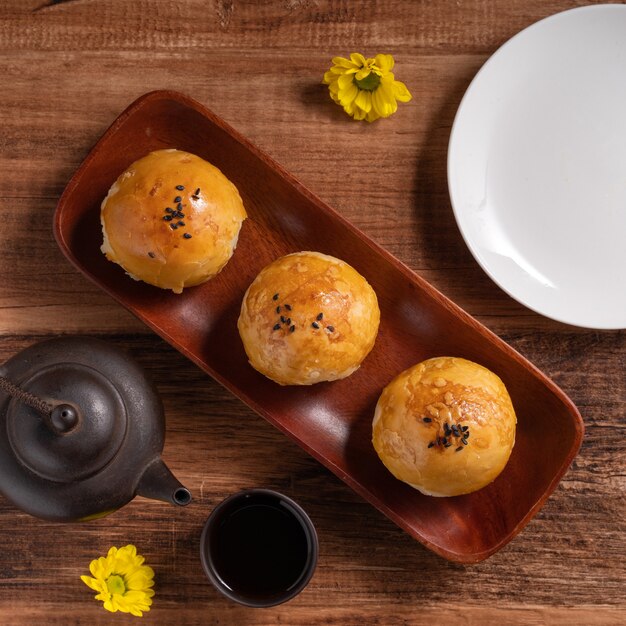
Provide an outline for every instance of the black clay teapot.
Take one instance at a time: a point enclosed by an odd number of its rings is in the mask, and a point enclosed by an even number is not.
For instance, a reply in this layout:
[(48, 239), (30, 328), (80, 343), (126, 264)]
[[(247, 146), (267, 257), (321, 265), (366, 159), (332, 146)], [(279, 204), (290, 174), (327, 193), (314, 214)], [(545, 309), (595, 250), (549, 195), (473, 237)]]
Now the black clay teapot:
[(73, 521), (93, 519), (114, 511), (139, 495), (181, 505), (189, 504), (191, 494), (176, 480), (160, 457), (164, 442), (164, 413), (160, 399), (141, 367), (120, 350), (100, 340), (78, 337), (62, 337), (30, 346), (0, 367), (0, 492), (18, 507), (35, 516), (54, 521)]

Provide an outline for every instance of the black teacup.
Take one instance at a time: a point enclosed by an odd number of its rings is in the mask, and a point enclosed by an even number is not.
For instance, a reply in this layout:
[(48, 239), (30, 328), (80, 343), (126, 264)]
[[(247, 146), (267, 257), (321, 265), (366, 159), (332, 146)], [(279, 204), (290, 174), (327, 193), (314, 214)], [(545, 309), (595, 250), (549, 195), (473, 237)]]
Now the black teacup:
[(227, 597), (239, 603), (253, 607), (271, 607), (295, 597), (310, 581), (316, 566), (318, 554), (318, 541), (315, 529), (309, 517), (299, 505), (289, 498), (277, 492), (264, 489), (249, 489), (233, 495), (224, 500), (213, 510), (203, 529), (200, 545), (202, 564), (207, 575), (216, 588)]

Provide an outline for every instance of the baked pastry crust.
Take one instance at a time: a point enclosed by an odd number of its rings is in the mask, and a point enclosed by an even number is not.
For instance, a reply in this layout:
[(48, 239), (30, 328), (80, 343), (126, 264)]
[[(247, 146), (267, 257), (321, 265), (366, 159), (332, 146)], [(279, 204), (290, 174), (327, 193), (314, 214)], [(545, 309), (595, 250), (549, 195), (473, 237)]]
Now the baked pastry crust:
[(381, 460), (393, 475), (425, 494), (433, 496), (450, 496), (466, 494), (480, 489), (494, 480), (505, 467), (515, 442), (516, 416), (508, 393), (501, 379), (487, 368), (462, 358), (438, 357), (424, 361), (402, 372), (383, 390), (377, 405), (373, 422), (373, 444)]
[(306, 385), (343, 378), (353, 373), (374, 346), (380, 319), (380, 313), (375, 292), (365, 279), (350, 265), (339, 259), (316, 252), (305, 251), (281, 257), (262, 270), (245, 293), (238, 323), (238, 329), (251, 365), (267, 377), (282, 385)]
[(236, 246), (240, 229), (246, 215), (242, 201), (236, 188), (216, 167), (197, 156), (183, 151), (168, 149), (153, 152), (133, 163), (118, 178), (101, 204), (101, 219), (104, 241), (101, 249), (108, 259), (122, 266), (131, 277), (180, 294), (184, 288), (199, 284), (215, 276), (230, 259)]

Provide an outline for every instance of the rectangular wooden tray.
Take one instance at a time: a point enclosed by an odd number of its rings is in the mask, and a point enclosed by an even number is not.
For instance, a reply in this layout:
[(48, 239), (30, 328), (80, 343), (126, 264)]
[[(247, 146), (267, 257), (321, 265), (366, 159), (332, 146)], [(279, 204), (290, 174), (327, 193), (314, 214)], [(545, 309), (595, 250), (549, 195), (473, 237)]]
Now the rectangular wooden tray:
[[(493, 554), (521, 530), (554, 489), (580, 447), (584, 428), (580, 415), (566, 395), (527, 360), (335, 212), (228, 125), (194, 100), (170, 90), (145, 94), (127, 108), (101, 138), (70, 181), (59, 202), (53, 222), (56, 239), (63, 252), (78, 269), (219, 382), (292, 439), (416, 539), (445, 558), (460, 562), (477, 562)], [(371, 423), (375, 405), (384, 386), (404, 369), (424, 359), (442, 355), (466, 357), (491, 369), (504, 379), (518, 416), (517, 441), (508, 465), (495, 482), (474, 494), (450, 498), (426, 497), (393, 477), (379, 460), (371, 444)], [(236, 252), (224, 270), (215, 279), (177, 295), (134, 281), (101, 253), (100, 205), (111, 184), (134, 160), (162, 147), (190, 151), (214, 163), (238, 187), (249, 215), (243, 227)], [(381, 325), (376, 345), (359, 370), (345, 380), (305, 387), (280, 387), (257, 373), (248, 363), (236, 327), (243, 294), (258, 272), (277, 257), (299, 250), (315, 250), (344, 259), (364, 275), (376, 291), (381, 309)]]

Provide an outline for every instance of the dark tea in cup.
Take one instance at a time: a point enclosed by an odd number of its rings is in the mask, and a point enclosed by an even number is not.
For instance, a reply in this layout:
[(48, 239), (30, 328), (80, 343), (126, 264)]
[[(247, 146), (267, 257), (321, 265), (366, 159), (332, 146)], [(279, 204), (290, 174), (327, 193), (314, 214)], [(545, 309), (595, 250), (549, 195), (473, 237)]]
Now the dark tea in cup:
[(288, 497), (274, 491), (262, 489), (254, 489), (241, 492), (226, 499), (216, 507), (205, 524), (201, 539), (201, 559), (206, 573), (217, 589), (226, 596), (244, 605), (255, 607), (267, 607), (276, 605), (291, 599), (303, 589), (312, 577), (317, 561), (318, 547), (317, 536), (311, 520), (301, 507)]

